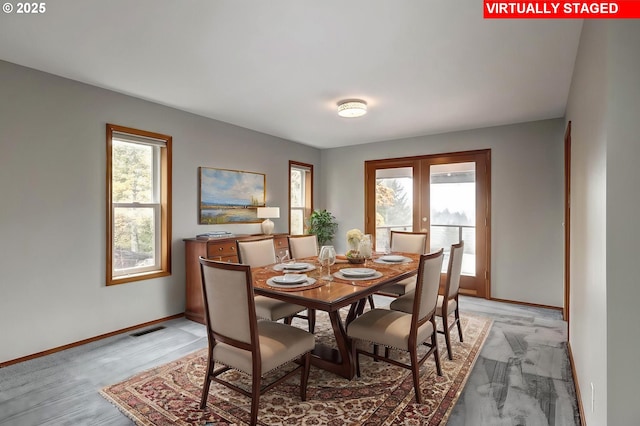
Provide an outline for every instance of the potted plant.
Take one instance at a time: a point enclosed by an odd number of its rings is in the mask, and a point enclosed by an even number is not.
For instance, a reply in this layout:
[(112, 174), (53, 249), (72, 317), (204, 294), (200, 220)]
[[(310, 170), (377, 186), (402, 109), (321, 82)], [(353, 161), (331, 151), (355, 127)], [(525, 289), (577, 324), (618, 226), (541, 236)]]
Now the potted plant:
[(332, 241), (336, 232), (338, 225), (333, 215), (325, 209), (323, 210), (314, 210), (311, 214), (308, 221), (308, 232), (317, 236), (318, 242), (320, 246)]

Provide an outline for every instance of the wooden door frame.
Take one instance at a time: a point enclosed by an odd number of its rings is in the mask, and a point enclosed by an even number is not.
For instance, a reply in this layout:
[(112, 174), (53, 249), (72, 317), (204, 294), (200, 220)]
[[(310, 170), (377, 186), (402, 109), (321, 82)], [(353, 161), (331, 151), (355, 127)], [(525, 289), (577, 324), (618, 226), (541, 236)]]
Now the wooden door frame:
[(570, 241), (571, 229), (570, 225), (571, 213), (571, 121), (568, 121), (564, 137), (564, 226), (564, 295), (563, 318), (569, 324), (570, 310)]
[[(486, 185), (486, 193), (476, 194), (477, 199), (484, 197), (486, 205), (484, 215), (486, 219), (485, 228), (485, 241), (484, 280), (479, 277), (484, 286), (478, 287), (476, 296), (491, 299), (491, 149), (483, 150), (465, 151), (396, 158), (365, 161), (365, 208), (364, 213), (365, 233), (375, 234), (375, 181), (376, 177), (375, 170), (381, 168), (413, 167), (418, 170), (423, 180), (426, 173), (420, 169), (423, 160), (437, 160), (442, 163), (451, 162), (460, 162), (461, 157), (477, 157), (482, 155), (487, 169), (483, 171)], [(424, 203), (422, 197), (424, 193), (419, 192), (420, 184), (424, 186), (424, 182), (420, 183), (418, 179), (414, 179), (414, 198), (417, 193), (418, 199), (413, 207), (413, 223), (414, 229), (421, 229), (422, 223), (419, 213)], [(477, 230), (480, 227), (476, 223)], [(429, 186), (425, 187), (427, 192)]]

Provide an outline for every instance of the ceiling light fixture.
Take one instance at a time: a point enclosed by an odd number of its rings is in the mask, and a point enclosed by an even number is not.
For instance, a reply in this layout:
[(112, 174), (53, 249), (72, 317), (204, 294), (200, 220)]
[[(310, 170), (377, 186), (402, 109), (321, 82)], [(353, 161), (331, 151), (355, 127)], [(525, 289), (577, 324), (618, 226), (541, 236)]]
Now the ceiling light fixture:
[(349, 118), (353, 118), (362, 116), (367, 113), (367, 105), (365, 101), (359, 100), (345, 100), (338, 103), (338, 114), (342, 117)]

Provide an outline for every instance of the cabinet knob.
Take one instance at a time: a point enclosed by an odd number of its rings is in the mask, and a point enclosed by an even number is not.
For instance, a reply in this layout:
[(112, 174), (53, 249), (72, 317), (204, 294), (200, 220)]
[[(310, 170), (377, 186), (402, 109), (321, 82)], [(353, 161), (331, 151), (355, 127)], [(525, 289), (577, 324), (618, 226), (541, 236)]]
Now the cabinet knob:
[(223, 248), (221, 247), (217, 248), (220, 250), (218, 251), (223, 251)]
[(231, 251), (234, 251), (235, 249), (236, 248), (232, 246), (231, 249)]

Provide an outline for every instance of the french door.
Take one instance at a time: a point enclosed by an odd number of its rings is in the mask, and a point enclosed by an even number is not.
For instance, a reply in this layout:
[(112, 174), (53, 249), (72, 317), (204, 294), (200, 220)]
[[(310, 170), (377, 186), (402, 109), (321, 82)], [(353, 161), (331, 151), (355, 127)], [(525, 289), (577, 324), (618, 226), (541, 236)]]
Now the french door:
[(445, 255), (442, 273), (446, 273), (450, 246), (462, 240), (465, 244), (460, 289), (460, 293), (489, 298), (490, 291), (490, 149), (446, 154), (369, 161), (365, 162), (365, 232), (373, 235), (376, 251), (383, 251), (389, 246), (389, 238), (391, 230), (408, 231), (428, 231), (428, 247), (431, 252), (444, 247)]

